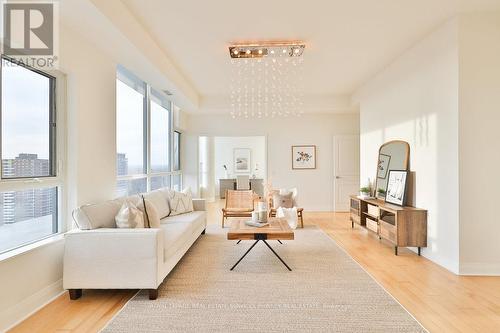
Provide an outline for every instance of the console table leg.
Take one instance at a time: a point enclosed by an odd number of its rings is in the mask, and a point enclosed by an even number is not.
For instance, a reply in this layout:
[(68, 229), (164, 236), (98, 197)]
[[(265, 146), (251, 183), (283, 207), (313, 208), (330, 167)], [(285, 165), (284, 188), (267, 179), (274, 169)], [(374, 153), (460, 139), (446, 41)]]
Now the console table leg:
[(252, 245), (245, 253), (233, 266), (230, 270), (232, 271), (241, 261), (252, 249), (258, 242), (260, 240), (256, 240)]
[(421, 256), (421, 247), (418, 247), (418, 256)]
[(395, 254), (397, 257), (398, 253), (398, 247), (396, 246), (394, 248)]

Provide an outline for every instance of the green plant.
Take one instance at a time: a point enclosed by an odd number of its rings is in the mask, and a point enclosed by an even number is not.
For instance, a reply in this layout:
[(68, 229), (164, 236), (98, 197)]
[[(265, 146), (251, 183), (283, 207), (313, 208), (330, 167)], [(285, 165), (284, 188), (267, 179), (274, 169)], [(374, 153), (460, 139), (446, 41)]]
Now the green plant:
[(361, 187), (360, 190), (361, 193), (370, 193), (371, 191), (372, 190), (368, 187)]
[(380, 187), (377, 191), (379, 194), (384, 195), (386, 194), (386, 190), (385, 190), (381, 188)]

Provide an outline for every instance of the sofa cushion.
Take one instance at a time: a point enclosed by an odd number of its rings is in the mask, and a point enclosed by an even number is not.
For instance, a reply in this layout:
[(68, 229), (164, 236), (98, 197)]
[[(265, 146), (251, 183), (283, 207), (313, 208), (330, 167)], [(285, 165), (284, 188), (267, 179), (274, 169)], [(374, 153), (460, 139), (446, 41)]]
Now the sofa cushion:
[(203, 222), (205, 220), (206, 212), (204, 211), (194, 211), (188, 213), (171, 216), (161, 219), (161, 224), (172, 223), (193, 223), (200, 220)]
[(167, 217), (161, 220), (161, 224), (160, 228), (164, 231), (164, 257), (166, 261), (181, 248), (185, 243), (191, 239), (194, 232), (201, 226), (205, 224), (206, 213), (203, 211), (196, 211), (194, 212)]
[(143, 194), (144, 199), (148, 201), (153, 205), (154, 205), (157, 211), (158, 215), (160, 219), (165, 217), (169, 215), (170, 213), (169, 203), (168, 203), (167, 199), (162, 191), (158, 190), (156, 190), (146, 193)]

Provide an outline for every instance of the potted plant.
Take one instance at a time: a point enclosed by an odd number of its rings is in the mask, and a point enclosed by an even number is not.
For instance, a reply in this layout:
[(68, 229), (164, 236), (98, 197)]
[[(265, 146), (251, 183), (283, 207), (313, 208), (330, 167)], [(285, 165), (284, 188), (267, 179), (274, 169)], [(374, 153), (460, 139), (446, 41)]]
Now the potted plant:
[(371, 195), (371, 191), (370, 187), (361, 187), (360, 190), (360, 195), (363, 197), (370, 197)]
[(380, 187), (377, 191), (379, 197), (384, 198), (385, 198), (386, 194), (386, 190), (385, 190), (381, 188)]

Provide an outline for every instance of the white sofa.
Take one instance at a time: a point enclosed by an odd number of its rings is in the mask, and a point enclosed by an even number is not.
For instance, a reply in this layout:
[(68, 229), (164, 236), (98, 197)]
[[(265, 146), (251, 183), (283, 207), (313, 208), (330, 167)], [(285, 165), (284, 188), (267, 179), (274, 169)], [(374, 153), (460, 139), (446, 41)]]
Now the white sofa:
[(158, 294), (158, 287), (169, 273), (200, 235), (205, 233), (206, 223), (205, 201), (200, 199), (193, 199), (194, 211), (180, 215), (163, 217), (159, 229), (145, 228), (129, 229), (117, 228), (114, 219), (125, 199), (138, 202), (143, 198), (139, 196), (133, 196), (80, 207), (74, 217), (80, 228), (67, 233), (65, 243), (63, 286), (70, 291), (70, 299), (77, 299), (81, 297), (83, 289), (149, 289), (149, 299), (156, 299)]

